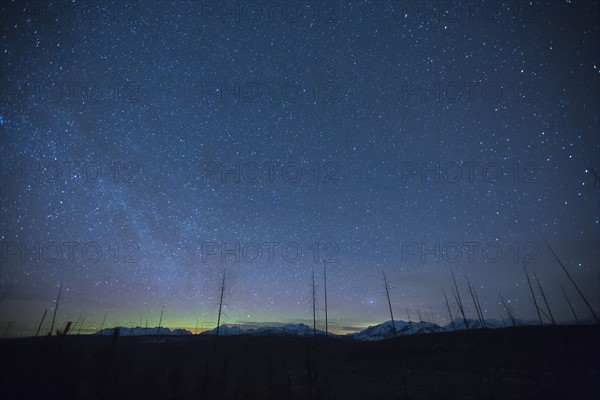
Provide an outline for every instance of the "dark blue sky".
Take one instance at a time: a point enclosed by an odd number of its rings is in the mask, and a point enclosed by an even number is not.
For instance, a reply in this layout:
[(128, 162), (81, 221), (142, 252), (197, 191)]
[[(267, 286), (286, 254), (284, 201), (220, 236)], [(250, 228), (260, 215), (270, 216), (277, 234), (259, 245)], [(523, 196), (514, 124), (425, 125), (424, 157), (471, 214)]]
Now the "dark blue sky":
[(194, 327), (197, 319), (207, 325), (215, 322), (219, 275), (227, 268), (226, 322), (283, 322), (311, 320), (310, 275), (328, 262), (329, 317), (344, 331), (388, 320), (380, 274), (385, 268), (392, 285), (392, 304), (400, 319), (419, 310), (434, 313), (438, 322), (448, 322), (441, 289), (450, 289), (452, 267), (465, 291), (465, 274), (475, 284), (488, 318), (499, 318), (499, 293), (509, 300), (518, 318), (528, 319), (536, 316), (523, 275), (523, 263), (539, 277), (557, 317), (562, 320), (573, 319), (559, 288), (562, 283), (580, 316), (590, 315), (540, 237), (546, 237), (593, 304), (599, 304), (598, 185), (591, 170), (599, 172), (599, 59), (598, 2), (408, 2), (404, 1), (146, 2), (3, 2), (1, 16), (1, 207), (0, 212), (2, 321), (35, 325), (46, 308), (51, 308), (61, 282), (66, 290), (57, 317), (62, 323), (86, 314), (88, 321), (100, 321), (106, 311), (110, 323), (139, 323), (140, 313), (154, 327), (164, 306), (166, 326)]

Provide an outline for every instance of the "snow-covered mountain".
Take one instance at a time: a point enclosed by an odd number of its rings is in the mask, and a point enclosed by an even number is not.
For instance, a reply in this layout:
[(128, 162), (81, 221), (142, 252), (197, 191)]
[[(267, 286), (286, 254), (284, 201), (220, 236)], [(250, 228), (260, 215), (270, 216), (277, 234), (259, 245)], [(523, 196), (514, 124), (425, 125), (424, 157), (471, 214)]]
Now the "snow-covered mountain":
[[(439, 332), (450, 332), (454, 330), (466, 330), (465, 321), (461, 318), (455, 318), (454, 325), (450, 323), (444, 326), (424, 321), (417, 322), (395, 321), (396, 336), (393, 331), (392, 322), (388, 321), (344, 336), (352, 339), (366, 341), (373, 341), (387, 339), (404, 335), (421, 334)], [(312, 327), (302, 323), (279, 324), (260, 326), (249, 324), (221, 325), (219, 329), (219, 335), (227, 336), (236, 335), (269, 336), (292, 336), (309, 337), (314, 334)], [(118, 327), (120, 336), (183, 335), (193, 335), (190, 331), (183, 329), (171, 329), (163, 327), (159, 329), (157, 327), (147, 328), (137, 327), (133, 328), (123, 327)], [(510, 320), (489, 319), (485, 320), (487, 328), (493, 329), (513, 326)], [(474, 319), (467, 319), (468, 329), (481, 329), (481, 321)], [(113, 336), (115, 328), (106, 328), (95, 333), (96, 335)], [(539, 321), (531, 320), (516, 320), (517, 325), (521, 326), (530, 325), (538, 325)], [(202, 335), (216, 335), (216, 328), (203, 332)], [(317, 335), (325, 335), (324, 330), (317, 330)], [(342, 337), (329, 332), (330, 336)]]
[[(243, 328), (238, 325), (228, 325), (224, 324), (226, 325), (221, 325), (219, 328), (219, 335), (225, 335), (223, 336), (233, 335), (237, 335), (244, 334), (245, 332)], [(201, 334), (204, 335), (215, 335), (217, 331), (217, 328), (214, 328), (214, 329), (202, 332)]]
[[(270, 326), (265, 326), (257, 327), (252, 325), (248, 326), (242, 325), (221, 325), (219, 329), (219, 335), (240, 335), (240, 334), (257, 336), (276, 335), (310, 336), (314, 335), (313, 328), (301, 323), (296, 324), (290, 324)], [(216, 335), (216, 328), (203, 332), (202, 335)], [(325, 335), (325, 331), (317, 330), (317, 335)]]
[(347, 335), (354, 339), (367, 341), (380, 340), (391, 338), (402, 335), (417, 334), (437, 332), (443, 332), (445, 329), (436, 324), (424, 321), (418, 322), (408, 322), (400, 320), (395, 322), (396, 334), (395, 336), (394, 333), (392, 321), (388, 321), (381, 324), (369, 327), (359, 332)]
[[(157, 327), (151, 328), (147, 328), (137, 327), (133, 328), (123, 327), (119, 327), (119, 336), (132, 336), (159, 335), (191, 335), (192, 333), (184, 329), (178, 329), (170, 330), (172, 329), (161, 327), (159, 330)], [(106, 328), (94, 333), (97, 335), (113, 336), (115, 328)]]
[[(456, 318), (454, 321), (444, 326), (440, 326), (434, 323), (422, 321), (418, 322), (395, 321), (396, 335), (394, 335), (392, 321), (387, 321), (381, 324), (369, 327), (356, 333), (348, 334), (349, 337), (357, 340), (370, 341), (387, 339), (403, 335), (430, 333), (439, 332), (450, 332), (454, 330), (465, 330), (468, 323), (468, 329), (482, 329), (481, 321), (473, 319), (467, 319), (466, 323), (462, 318)], [(485, 319), (486, 328), (491, 329), (502, 328), (512, 326), (511, 321), (494, 319)], [(528, 325), (537, 325), (536, 321), (528, 320), (516, 320), (517, 325), (521, 326)]]

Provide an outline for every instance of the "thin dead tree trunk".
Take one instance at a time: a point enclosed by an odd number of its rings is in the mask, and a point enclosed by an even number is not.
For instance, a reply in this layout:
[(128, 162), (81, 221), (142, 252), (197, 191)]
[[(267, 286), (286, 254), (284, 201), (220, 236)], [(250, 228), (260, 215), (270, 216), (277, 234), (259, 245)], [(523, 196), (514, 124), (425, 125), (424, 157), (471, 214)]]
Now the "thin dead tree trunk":
[(580, 323), (580, 322), (570, 301), (562, 285), (560, 285), (560, 287), (564, 297), (568, 304), (578, 326)]
[(159, 335), (160, 333), (160, 329), (162, 321), (164, 309), (164, 305), (163, 308), (162, 307), (160, 316), (159, 320), (159, 323), (157, 329), (157, 333), (155, 334)]
[(445, 290), (446, 289), (443, 289), (443, 293), (444, 295), (445, 301), (450, 318), (450, 320), (452, 325), (453, 331), (456, 331), (455, 323), (454, 322), (450, 307), (447, 296)]
[(463, 319), (465, 325), (465, 329), (469, 329), (468, 323), (466, 317), (460, 294), (453, 269), (451, 269), (452, 276), (454, 284), (453, 293), (454, 296), (457, 303)]
[(550, 320), (550, 316), (546, 313), (547, 312), (543, 310), (545, 309), (540, 308), (540, 311), (543, 316), (548, 320)]
[(458, 296), (454, 287), (451, 287), (451, 290), (456, 303), (457, 303), (460, 312), (462, 316), (466, 331), (467, 330), (469, 330), (469, 326), (466, 317), (462, 303)]
[(513, 326), (513, 327), (517, 327), (516, 320), (513, 315), (507, 304), (501, 294), (499, 294), (499, 296), (503, 304), (506, 311)]
[(326, 263), (324, 260), (324, 266), (323, 270), (324, 276), (324, 295), (325, 315), (325, 327), (326, 339), (328, 336), (328, 318), (327, 297), (327, 280), (326, 267)]
[(573, 285), (588, 308), (597, 323), (600, 323), (600, 321), (597, 315), (575, 282), (568, 271), (560, 260), (555, 252), (550, 245), (546, 240), (543, 235), (541, 235), (543, 240), (552, 253), (554, 257), (557, 261)]
[(504, 320), (504, 318), (499, 310), (498, 311), (499, 321), (502, 322), (502, 327), (505, 328), (506, 328), (506, 324)]
[(103, 319), (101, 324), (100, 331), (102, 331), (107, 315), (107, 312), (105, 312)]
[(45, 318), (48, 310), (46, 309), (41, 320), (40, 325), (39, 325), (37, 330), (36, 333), (35, 337), (37, 337), (38, 336), (40, 331)]
[(480, 312), (475, 296), (474, 291), (467, 276), (465, 276), (468, 287), (476, 312), (478, 318), (480, 323), (481, 328), (485, 328), (485, 324), (483, 320), (483, 317)]
[(543, 299), (547, 309), (549, 318), (552, 324), (556, 326), (556, 323), (550, 308), (546, 297), (540, 282), (536, 275), (534, 270), (533, 275), (534, 279), (537, 281), (538, 287)]
[(313, 318), (313, 337), (316, 344), (317, 335), (316, 318), (316, 298), (315, 277), (315, 273), (313, 268), (312, 275), (312, 298)]
[(216, 338), (218, 338), (219, 334), (220, 327), (220, 323), (222, 311), (222, 307), (224, 294), (226, 283), (226, 271), (224, 270), (223, 272), (221, 285), (220, 296), (220, 300), (219, 307), (217, 324), (216, 333)]
[(54, 328), (55, 320), (61, 294), (62, 290), (62, 283), (61, 283), (58, 294), (54, 311), (53, 316), (51, 327), (50, 331), (49, 336), (51, 336)]
[(527, 272), (526, 264), (524, 264), (524, 270), (527, 280), (528, 284), (531, 294), (533, 302), (536, 308), (536, 310), (540, 324), (540, 325), (544, 325), (543, 324), (542, 318), (540, 313), (540, 309), (537, 302), (535, 294), (533, 290), (531, 282), (528, 271)]
[(389, 292), (390, 287), (389, 286), (385, 272), (384, 270), (383, 272), (384, 287), (385, 289), (388, 303), (392, 324), (393, 334), (395, 338), (396, 336), (396, 330), (391, 303)]

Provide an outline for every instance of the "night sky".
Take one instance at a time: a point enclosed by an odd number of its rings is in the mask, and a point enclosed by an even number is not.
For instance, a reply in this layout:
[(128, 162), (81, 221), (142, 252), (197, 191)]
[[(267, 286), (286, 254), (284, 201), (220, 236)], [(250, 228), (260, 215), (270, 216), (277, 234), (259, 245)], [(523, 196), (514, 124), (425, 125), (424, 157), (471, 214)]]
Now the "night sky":
[[(42, 2), (2, 1), (0, 17), (1, 123), (0, 315), (4, 335), (16, 324), (32, 335), (46, 308), (50, 316), (60, 284), (64, 286), (56, 323), (63, 324), (85, 316), (86, 324), (100, 324), (106, 312), (106, 325), (156, 325), (164, 309), (163, 326), (192, 329), (213, 326), (217, 318), (220, 276), (228, 271), (223, 323), (312, 322), (311, 273), (316, 269), (319, 321), (324, 319), (323, 266), (327, 266), (328, 314), (335, 331), (345, 333), (390, 319), (381, 276), (384, 269), (391, 284), (391, 300), (397, 320), (423, 312), (442, 324), (449, 322), (441, 289), (450, 293), (451, 269), (466, 292), (466, 275), (476, 288), (487, 318), (507, 318), (497, 294), (501, 293), (519, 319), (536, 319), (522, 265), (538, 276), (557, 320), (565, 322), (574, 319), (560, 290), (562, 285), (581, 319), (591, 315), (541, 238), (546, 238), (598, 313), (599, 275), (599, 157), (599, 4), (590, 1), (514, 2), (297, 1), (249, 2)], [(474, 308), (467, 301), (467, 313), (475, 319)]]

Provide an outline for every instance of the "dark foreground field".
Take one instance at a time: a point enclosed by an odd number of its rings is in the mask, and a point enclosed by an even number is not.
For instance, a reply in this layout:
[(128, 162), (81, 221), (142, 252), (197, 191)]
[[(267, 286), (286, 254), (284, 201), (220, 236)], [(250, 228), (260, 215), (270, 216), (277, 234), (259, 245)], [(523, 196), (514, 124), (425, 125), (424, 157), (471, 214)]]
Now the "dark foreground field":
[(313, 339), (270, 337), (221, 337), (217, 343), (214, 337), (121, 337), (116, 340), (110, 337), (75, 336), (44, 338), (7, 339), (0, 341), (1, 368), (0, 373), (1, 395), (7, 399), (375, 399), (600, 399), (600, 378), (599, 329), (591, 326), (546, 326), (421, 335), (379, 342), (359, 342), (331, 339), (326, 342), (320, 339), (315, 347)]

